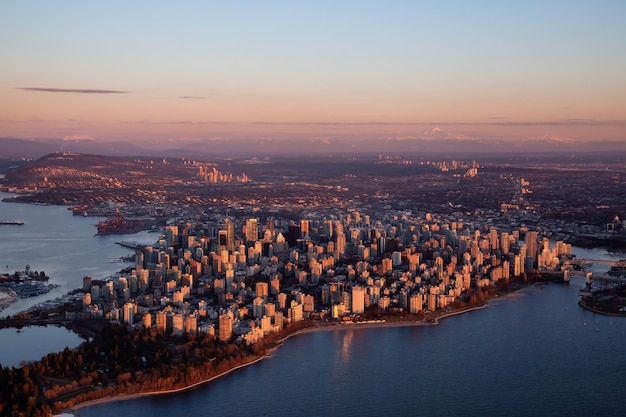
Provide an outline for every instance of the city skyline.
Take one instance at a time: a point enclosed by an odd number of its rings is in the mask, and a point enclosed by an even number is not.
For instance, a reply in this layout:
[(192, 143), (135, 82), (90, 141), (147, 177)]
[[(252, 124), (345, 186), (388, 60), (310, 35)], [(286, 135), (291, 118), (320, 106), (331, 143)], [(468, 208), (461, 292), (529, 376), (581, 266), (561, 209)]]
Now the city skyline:
[(63, 139), (67, 140), (124, 141), (155, 145), (220, 141), (306, 141), (320, 147), (339, 142), (365, 143), (369, 141), (420, 142), (511, 142), (531, 145), (539, 141), (570, 145), (595, 141), (624, 142), (626, 122), (622, 109), (626, 107), (625, 57), (618, 52), (623, 49), (626, 29), (622, 24), (626, 6), (621, 1), (583, 2), (449, 2), (444, 4), (421, 2), (298, 2), (220, 2), (149, 2), (90, 4), (75, 2), (45, 3), (5, 3), (0, 6), (3, 62), (0, 137)]
[[(217, 401), (203, 401), (181, 392), (204, 384), (239, 392), (224, 408), (247, 414), (297, 414), (299, 409), (320, 410), (302, 401), (301, 390), (314, 387), (332, 415), (375, 409), (362, 401), (363, 381), (381, 381), (370, 385), (378, 394), (382, 385), (397, 396), (377, 412), (436, 414), (444, 402), (451, 415), (466, 415), (477, 394), (463, 389), (489, 379), (493, 384), (476, 408), (476, 415), (514, 414), (515, 409), (540, 415), (554, 404), (569, 404), (574, 412), (613, 414), (624, 407), (613, 377), (622, 368), (624, 331), (618, 323), (626, 308), (623, 250), (626, 243), (624, 154), (550, 155), (503, 155), (467, 159), (388, 155), (309, 155), (256, 159), (217, 157), (207, 161), (174, 157), (125, 157), (59, 152), (38, 159), (0, 160), (0, 219), (21, 219), (3, 224), (0, 309), (4, 317), (0, 407), (16, 415), (46, 416), (61, 412), (88, 414), (100, 408), (106, 416), (119, 406), (107, 402), (128, 399), (135, 411), (121, 411), (126, 415), (141, 414), (153, 406), (136, 397), (168, 393), (158, 407), (173, 416), (215, 411)], [(277, 365), (298, 357), (284, 377), (271, 376), (268, 381), (301, 381), (304, 385), (251, 401), (249, 394), (269, 370), (262, 367), (250, 389), (214, 380), (249, 365), (268, 357)], [(302, 343), (301, 331), (349, 336), (342, 346), (323, 340), (306, 361), (293, 354), (286, 338)], [(66, 333), (47, 334), (51, 325), (66, 327), (86, 338), (82, 343)], [(308, 378), (335, 356), (331, 370), (312, 383)], [(343, 390), (357, 395), (331, 395), (344, 381), (336, 370), (353, 380)], [(370, 340), (352, 334), (363, 327), (379, 336)], [(294, 373), (305, 363), (313, 363), (315, 372)], [(470, 347), (459, 363), (459, 341)], [(545, 369), (554, 370), (555, 379), (543, 379)], [(485, 308), (500, 322), (473, 310)], [(375, 351), (357, 353), (362, 346), (376, 346)], [(16, 327), (37, 337), (29, 342)], [(588, 386), (599, 387), (595, 396), (589, 396)], [(404, 373), (407, 368), (417, 370), (408, 380)], [(432, 397), (432, 386), (439, 386), (442, 393)], [(426, 375), (441, 375), (435, 385)], [(409, 406), (405, 401), (427, 392)], [(382, 327), (397, 329), (393, 338)], [(178, 407), (181, 397), (189, 409)], [(466, 397), (449, 394), (468, 391)], [(424, 385), (405, 384), (410, 379)], [(445, 318), (444, 327), (433, 327)]]

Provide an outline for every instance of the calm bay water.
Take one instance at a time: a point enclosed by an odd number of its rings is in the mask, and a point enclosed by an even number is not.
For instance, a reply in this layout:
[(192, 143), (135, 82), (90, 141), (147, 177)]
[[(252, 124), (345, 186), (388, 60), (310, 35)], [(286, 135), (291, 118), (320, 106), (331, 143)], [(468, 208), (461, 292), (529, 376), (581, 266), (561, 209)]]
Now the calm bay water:
[(83, 339), (75, 333), (62, 327), (52, 326), (30, 326), (19, 329), (4, 329), (0, 330), (0, 365), (10, 367), (20, 367), (22, 361), (37, 361), (49, 353), (61, 351), (67, 347), (73, 348), (83, 343)]
[[(17, 270), (24, 270), (27, 263), (32, 270), (43, 271), (50, 277), (49, 282), (60, 286), (47, 294), (17, 301), (8, 308), (0, 312), (0, 316), (12, 315), (25, 310), (41, 302), (57, 298), (72, 289), (82, 287), (82, 276), (89, 275), (96, 279), (102, 279), (131, 264), (109, 263), (107, 259), (132, 254), (130, 250), (114, 243), (122, 239), (149, 242), (156, 240), (156, 234), (144, 232), (133, 235), (115, 236), (95, 236), (98, 218), (75, 216), (65, 207), (55, 206), (45, 206), (0, 202), (0, 220), (22, 220), (25, 224), (21, 226), (9, 225), (0, 225), (0, 271), (11, 274)], [(82, 341), (79, 337), (63, 328), (55, 327), (28, 327), (18, 333), (15, 329), (0, 329), (0, 365), (5, 366), (18, 366), (22, 360), (36, 360), (51, 352), (61, 350), (67, 346), (74, 347)], [(6, 193), (0, 193), (0, 199), (14, 195)]]
[(80, 417), (93, 417), (114, 415), (139, 416), (167, 415), (174, 416), (219, 415), (239, 416), (262, 415), (376, 416), (381, 415), (450, 416), (622, 415), (626, 405), (626, 320), (593, 314), (578, 307), (578, 290), (584, 283), (583, 278), (574, 278), (570, 286), (551, 284), (531, 287), (501, 299), (495, 299), (484, 309), (445, 319), (437, 326), (342, 330), (305, 334), (290, 339), (268, 359), (188, 392), (97, 405), (79, 410)]
[[(290, 339), (268, 359), (213, 382), (183, 393), (96, 405), (79, 410), (81, 417), (120, 415), (134, 416), (257, 415), (413, 415), (417, 416), (480, 415), (622, 415), (626, 402), (626, 319), (600, 316), (577, 307), (578, 290), (584, 283), (583, 278), (574, 278), (569, 286), (554, 284), (530, 287), (509, 296), (491, 301), (488, 308), (445, 319), (437, 326), (342, 330), (305, 334)], [(81, 286), (84, 274), (100, 279), (119, 270), (124, 264), (109, 264), (106, 258), (127, 255), (129, 251), (114, 243), (120, 236), (94, 236), (96, 219), (73, 216), (63, 207), (0, 203), (0, 220), (23, 219), (25, 226), (5, 226), (0, 229), (0, 268), (13, 272), (28, 263), (35, 270), (44, 270), (60, 288), (47, 295), (20, 302), (0, 314), (12, 314)], [(33, 328), (18, 333), (15, 329), (0, 330), (0, 364), (17, 366), (21, 360), (35, 360), (49, 352), (80, 344), (80, 339), (60, 327)], [(590, 259), (613, 258), (603, 250), (576, 248), (577, 257)], [(157, 235), (144, 233), (123, 238), (144, 241), (154, 240)]]
[[(21, 220), (25, 222), (23, 226), (0, 225), (0, 271), (11, 274), (17, 270), (24, 270), (26, 264), (30, 265), (32, 270), (43, 271), (50, 277), (50, 283), (59, 284), (58, 288), (47, 294), (18, 301), (0, 313), (3, 316), (15, 314), (43, 301), (56, 298), (72, 289), (82, 287), (82, 279), (86, 274), (100, 280), (118, 271), (129, 264), (109, 263), (107, 259), (132, 254), (132, 250), (116, 245), (115, 241), (126, 240), (149, 242), (156, 241), (158, 237), (155, 233), (142, 232), (134, 235), (112, 236), (96, 235), (96, 225), (98, 218), (92, 217), (73, 216), (70, 210), (63, 206), (45, 206), (0, 202), (0, 220)], [(13, 196), (12, 194), (0, 193), (0, 199)]]

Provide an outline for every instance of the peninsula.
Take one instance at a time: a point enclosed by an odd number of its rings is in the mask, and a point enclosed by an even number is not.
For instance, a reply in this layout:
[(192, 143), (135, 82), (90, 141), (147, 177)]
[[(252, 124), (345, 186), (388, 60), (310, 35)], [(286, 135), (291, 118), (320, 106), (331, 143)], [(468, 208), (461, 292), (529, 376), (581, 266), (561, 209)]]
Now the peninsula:
[[(127, 244), (134, 252), (134, 265), (111, 279), (97, 280), (85, 275), (81, 286), (53, 310), (32, 310), (4, 320), (3, 326), (56, 323), (66, 325), (90, 339), (78, 347), (54, 353), (19, 368), (3, 368), (1, 403), (10, 412), (43, 415), (90, 401), (186, 389), (263, 358), (288, 337), (303, 331), (370, 326), (434, 324), (443, 317), (481, 307), (493, 296), (539, 281), (565, 282), (587, 264), (572, 255), (570, 240), (574, 236), (620, 241), (624, 236), (624, 224), (615, 213), (598, 221), (596, 210), (584, 226), (575, 219), (587, 213), (588, 205), (571, 210), (559, 203), (550, 182), (542, 181), (543, 172), (522, 171), (537, 182), (521, 177), (519, 168), (485, 165), (472, 161), (423, 161), (381, 156), (353, 162), (330, 163), (312, 173), (290, 164), (280, 177), (277, 165), (240, 163), (251, 175), (225, 173), (238, 164), (221, 166), (197, 161), (156, 161), (122, 159), (92, 167), (101, 158), (67, 153), (50, 155), (7, 176), (7, 190), (19, 184), (22, 190), (36, 188), (42, 192), (18, 195), (18, 202), (71, 204), (74, 214), (155, 218), (150, 227), (160, 227), (161, 235), (153, 244)], [(156, 189), (155, 171), (170, 176), (171, 190)], [(313, 157), (310, 167), (318, 167), (321, 162)], [(609, 186), (595, 192), (612, 192)], [(107, 184), (104, 192), (93, 192)], [(555, 207), (545, 206), (548, 198)]]

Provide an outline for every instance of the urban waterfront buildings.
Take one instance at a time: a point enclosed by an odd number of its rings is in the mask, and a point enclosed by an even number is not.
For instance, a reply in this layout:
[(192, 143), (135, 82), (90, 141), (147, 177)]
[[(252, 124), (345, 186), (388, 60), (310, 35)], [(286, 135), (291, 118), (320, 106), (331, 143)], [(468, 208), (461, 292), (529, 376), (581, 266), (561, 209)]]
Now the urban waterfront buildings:
[(415, 314), (448, 308), (471, 290), (496, 284), (531, 271), (566, 269), (571, 247), (563, 242), (552, 243), (538, 232), (525, 227), (503, 230), (491, 224), (459, 217), (405, 212), (377, 217), (353, 211), (330, 216), (312, 214), (297, 222), (272, 218), (262, 225), (257, 218), (205, 218), (167, 226), (161, 238), (154, 245), (137, 250), (134, 270), (116, 280), (101, 282), (85, 278), (83, 282), (84, 317), (103, 317), (133, 327), (144, 326), (180, 335), (201, 332), (215, 334), (222, 341), (240, 340), (247, 343), (253, 343), (291, 323), (314, 317), (321, 320), (359, 320), (368, 310), (385, 311), (404, 311)]

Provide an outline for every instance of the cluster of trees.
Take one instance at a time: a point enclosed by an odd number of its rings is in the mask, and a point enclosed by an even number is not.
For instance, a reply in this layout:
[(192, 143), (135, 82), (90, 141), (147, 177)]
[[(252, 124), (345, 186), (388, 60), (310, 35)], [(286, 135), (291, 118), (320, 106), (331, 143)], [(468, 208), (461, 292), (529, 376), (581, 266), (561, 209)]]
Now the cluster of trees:
[[(17, 282), (21, 281), (21, 276), (20, 271), (15, 271), (13, 275), (5, 274), (0, 274), (0, 282)], [(39, 272), (37, 271), (29, 271), (28, 278), (35, 279), (43, 280), (48, 278), (43, 270)]]
[(203, 334), (178, 337), (149, 329), (129, 331), (126, 327), (119, 325), (108, 325), (91, 340), (74, 349), (67, 348), (60, 352), (50, 353), (37, 362), (25, 364), (19, 368), (0, 367), (0, 416), (48, 416), (50, 412), (57, 412), (61, 409), (82, 402), (114, 395), (177, 389), (202, 381), (257, 358), (260, 350), (233, 342), (223, 343), (213, 337)]
[(622, 284), (617, 286), (607, 286), (602, 289), (594, 291), (583, 296), (579, 303), (583, 307), (598, 313), (619, 316), (626, 316), (625, 310), (626, 304), (626, 285)]
[(40, 398), (42, 390), (40, 384), (36, 383), (30, 372), (29, 367), (15, 368), (11, 368), (3, 367), (0, 371), (0, 416), (22, 416), (45, 417), (50, 416), (50, 407), (42, 403)]

